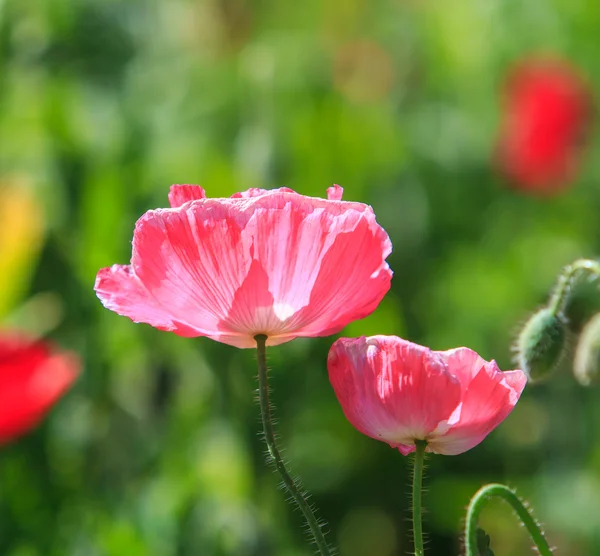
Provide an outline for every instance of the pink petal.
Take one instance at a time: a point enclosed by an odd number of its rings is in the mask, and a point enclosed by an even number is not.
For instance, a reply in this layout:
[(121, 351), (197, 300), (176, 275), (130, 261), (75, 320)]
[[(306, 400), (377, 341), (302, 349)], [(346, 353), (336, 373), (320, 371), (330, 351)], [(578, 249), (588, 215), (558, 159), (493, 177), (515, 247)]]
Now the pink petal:
[[(241, 347), (250, 347), (256, 344), (246, 336), (224, 338), (219, 325), (221, 319), (229, 310), (235, 294), (248, 272), (251, 262), (248, 249), (239, 245), (241, 231), (234, 219), (226, 220), (227, 206), (209, 199), (199, 204), (191, 203), (178, 209), (166, 209), (147, 212), (137, 223), (134, 237), (131, 267), (114, 267), (99, 272), (96, 288), (98, 296), (106, 307), (137, 322), (145, 322), (162, 330), (169, 330), (183, 336), (207, 336)], [(213, 215), (212, 219), (203, 218), (207, 209)]]
[(411, 453), (415, 452), (416, 448), (414, 444), (410, 445), (400, 444), (397, 446), (393, 446), (395, 447), (399, 450), (402, 455), (406, 456), (410, 454)]
[[(456, 421), (445, 434), (430, 442), (430, 449), (437, 453), (455, 455), (471, 449), (478, 444), (495, 428), (505, 419), (515, 406), (526, 383), (525, 375), (520, 371), (501, 372), (494, 361), (488, 363), (484, 364), (463, 391), (462, 401), (460, 411)], [(447, 363), (450, 372), (454, 374), (454, 363), (461, 364), (461, 358), (450, 355)]]
[(168, 196), (169, 201), (172, 208), (180, 206), (187, 202), (194, 200), (202, 199), (206, 198), (205, 191), (201, 186), (184, 184), (184, 185), (175, 184), (171, 186)]
[[(276, 310), (286, 322), (274, 331), (270, 342), (273, 346), (299, 336), (317, 336), (333, 334), (350, 322), (370, 314), (377, 306), (389, 288), (392, 274), (384, 260), (391, 250), (389, 238), (377, 224), (371, 211), (359, 213), (351, 209), (340, 211), (314, 209), (307, 204), (286, 203), (281, 209), (275, 210), (271, 201), (264, 211), (257, 209), (243, 234), (251, 236), (255, 247), (254, 255), (261, 263), (269, 279), (269, 290), (272, 294)], [(296, 257), (289, 257), (290, 253), (303, 254)]]
[(276, 336), (276, 331), (285, 327), (284, 321), (278, 315), (276, 311), (273, 297), (269, 290), (269, 278), (260, 263), (255, 258), (251, 264), (249, 272), (243, 282), (237, 290), (234, 296), (231, 308), (226, 317), (219, 322), (219, 327), (223, 332), (246, 336), (248, 335), (248, 331), (252, 331), (251, 335), (264, 334), (270, 337)]
[(327, 198), (330, 200), (341, 201), (342, 199), (343, 193), (343, 189), (340, 185), (335, 184), (334, 185), (328, 188), (327, 191)]
[(97, 295), (105, 307), (121, 315), (129, 317), (133, 322), (142, 322), (147, 323), (161, 330), (172, 331), (182, 336), (191, 337), (198, 335), (197, 331), (182, 323), (174, 320), (168, 308), (160, 304), (148, 291), (135, 274), (130, 266), (114, 265), (112, 267), (101, 269), (96, 277), (95, 290)]
[(510, 371), (504, 371), (502, 375), (503, 379), (511, 390), (511, 402), (515, 401), (513, 405), (515, 405), (519, 398), (527, 383), (527, 378), (525, 374), (520, 370), (512, 370)]
[(275, 192), (282, 192), (295, 193), (292, 189), (285, 187), (272, 190), (268, 190), (259, 188), (251, 188), (246, 191), (242, 192), (234, 193), (231, 197), (232, 199), (241, 198), (251, 198), (256, 197)]
[(459, 380), (463, 392), (466, 391), (472, 380), (488, 362), (481, 357), (474, 351), (465, 347), (460, 347), (450, 350), (441, 352), (437, 352), (444, 360), (453, 376)]
[(445, 370), (443, 362), (436, 354), (428, 349), (392, 336), (376, 336), (356, 339), (341, 338), (334, 343), (329, 353), (328, 361), (329, 377), (346, 417), (358, 430), (373, 438), (385, 441), (403, 453), (410, 453), (416, 439), (425, 439), (451, 417), (460, 402), (460, 384)]

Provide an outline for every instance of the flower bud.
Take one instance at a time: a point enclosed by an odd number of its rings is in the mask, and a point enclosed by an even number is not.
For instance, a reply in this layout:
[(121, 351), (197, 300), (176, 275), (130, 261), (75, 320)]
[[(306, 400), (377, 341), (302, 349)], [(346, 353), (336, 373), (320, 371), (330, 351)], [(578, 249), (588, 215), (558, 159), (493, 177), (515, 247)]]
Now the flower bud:
[(586, 324), (582, 331), (577, 344), (573, 365), (573, 369), (574, 375), (577, 381), (584, 386), (588, 386), (595, 382), (600, 382), (600, 313), (598, 313)]
[(594, 275), (586, 277), (588, 279), (580, 279), (574, 284), (564, 308), (564, 313), (568, 329), (578, 337), (586, 325), (600, 310), (599, 281), (591, 279)]
[(566, 339), (566, 326), (562, 317), (548, 308), (543, 308), (534, 314), (524, 326), (517, 340), (516, 346), (518, 367), (525, 372), (531, 382), (535, 382), (547, 378), (557, 367), (565, 351)]

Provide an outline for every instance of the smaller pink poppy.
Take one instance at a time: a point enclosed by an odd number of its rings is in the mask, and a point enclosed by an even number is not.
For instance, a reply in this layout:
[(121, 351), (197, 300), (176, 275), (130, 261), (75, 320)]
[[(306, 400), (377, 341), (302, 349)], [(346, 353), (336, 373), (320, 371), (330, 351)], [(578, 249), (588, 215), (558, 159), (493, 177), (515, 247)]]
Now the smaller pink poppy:
[(329, 377), (345, 415), (354, 427), (367, 436), (386, 442), (406, 456), (415, 450), (415, 440), (427, 441), (426, 451), (446, 455), (456, 455), (475, 447), (510, 414), (527, 382), (524, 373), (519, 370), (501, 372), (495, 361), (487, 362), (472, 350), (463, 347), (441, 352), (434, 351), (394, 336), (378, 336), (354, 338), (342, 338), (336, 341), (330, 350), (328, 360)]

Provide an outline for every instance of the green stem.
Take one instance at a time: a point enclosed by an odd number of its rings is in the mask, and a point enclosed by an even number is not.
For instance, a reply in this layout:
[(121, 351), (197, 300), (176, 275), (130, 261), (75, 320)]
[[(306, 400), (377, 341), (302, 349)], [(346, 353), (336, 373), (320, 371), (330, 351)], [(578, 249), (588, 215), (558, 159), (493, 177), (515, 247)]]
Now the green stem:
[(320, 525), (307, 499), (306, 495), (301, 489), (299, 483), (291, 477), (284, 463), (276, 443), (271, 406), (269, 398), (268, 373), (266, 359), (266, 344), (267, 336), (258, 334), (255, 338), (257, 345), (258, 372), (259, 390), (259, 398), (264, 437), (268, 450), (269, 458), (282, 478), (283, 484), (304, 515), (318, 549), (321, 556), (330, 556), (331, 554)]
[(553, 294), (549, 303), (549, 308), (555, 315), (564, 310), (574, 281), (580, 272), (587, 272), (597, 277), (600, 277), (600, 262), (589, 259), (580, 259), (565, 267), (559, 278)]
[(413, 520), (414, 542), (415, 556), (424, 556), (424, 551), (422, 525), (422, 484), (423, 470), (426, 442), (417, 440), (415, 443), (416, 448), (414, 462), (412, 501), (413, 505)]
[(497, 496), (509, 503), (529, 533), (535, 545), (540, 556), (552, 556), (552, 551), (545, 538), (543, 532), (522, 502), (517, 496), (515, 492), (505, 485), (499, 484), (489, 484), (484, 486), (475, 494), (471, 500), (468, 508), (465, 534), (466, 552), (467, 556), (478, 556), (477, 543), (477, 525), (479, 516), (486, 501), (493, 496)]

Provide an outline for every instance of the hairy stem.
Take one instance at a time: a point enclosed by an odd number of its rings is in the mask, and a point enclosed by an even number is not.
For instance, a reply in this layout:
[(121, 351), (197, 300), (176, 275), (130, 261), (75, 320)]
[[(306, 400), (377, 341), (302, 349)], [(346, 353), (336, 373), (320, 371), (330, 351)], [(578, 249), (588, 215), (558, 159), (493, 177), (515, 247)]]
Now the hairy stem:
[(535, 545), (540, 556), (552, 556), (552, 551), (544, 536), (543, 532), (523, 503), (518, 497), (515, 492), (505, 485), (499, 484), (488, 484), (479, 489), (470, 502), (468, 509), (465, 534), (466, 552), (467, 556), (478, 556), (477, 545), (477, 525), (479, 516), (484, 505), (487, 500), (492, 497), (497, 496), (509, 503), (529, 533)]
[(424, 441), (415, 441), (416, 450), (415, 452), (413, 482), (412, 501), (413, 509), (413, 520), (414, 542), (415, 556), (424, 556), (424, 551), (422, 525), (422, 484), (423, 470), (426, 442)]
[(277, 446), (269, 397), (268, 374), (266, 359), (266, 344), (267, 336), (258, 334), (255, 338), (257, 344), (259, 399), (264, 436), (268, 449), (269, 459), (281, 476), (284, 486), (303, 513), (321, 556), (332, 556), (320, 525), (307, 499), (306, 495), (301, 489), (298, 483), (290, 475), (285, 465)]

